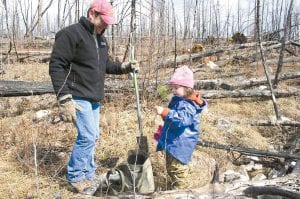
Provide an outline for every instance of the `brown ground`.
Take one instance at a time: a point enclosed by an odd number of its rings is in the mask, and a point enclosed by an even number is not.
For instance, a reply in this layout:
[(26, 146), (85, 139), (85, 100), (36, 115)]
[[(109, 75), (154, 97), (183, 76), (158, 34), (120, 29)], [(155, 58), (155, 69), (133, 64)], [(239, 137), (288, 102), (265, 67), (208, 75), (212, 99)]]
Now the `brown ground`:
[[(0, 154), (0, 198), (24, 198), (28, 197), (53, 198), (59, 195), (63, 198), (71, 198), (75, 195), (67, 189), (65, 177), (66, 171), (66, 164), (75, 139), (76, 133), (70, 124), (61, 123), (51, 124), (51, 117), (56, 115), (55, 99), (54, 95), (4, 98), (0, 98)], [(233, 144), (264, 149), (279, 148), (284, 144), (285, 140), (281, 127), (257, 127), (230, 122), (229, 127), (225, 128), (218, 125), (221, 120), (236, 121), (267, 119), (274, 117), (274, 110), (271, 100), (266, 100), (251, 98), (245, 99), (231, 99), (209, 100), (208, 110), (202, 114), (201, 138), (211, 141), (228, 144)], [(96, 161), (99, 166), (98, 174), (103, 173), (123, 160), (127, 155), (127, 151), (136, 147), (136, 136), (138, 135), (134, 96), (133, 92), (127, 94), (127, 98), (120, 100), (116, 99), (109, 102), (103, 102), (101, 112), (101, 139), (97, 142)], [(143, 99), (142, 106), (143, 129), (148, 138), (153, 169), (157, 190), (166, 190), (166, 172), (164, 168), (164, 157), (162, 153), (155, 152), (156, 143), (152, 138), (157, 126), (163, 122), (155, 113), (153, 107), (158, 104), (167, 106), (167, 100), (159, 99), (149, 101)], [(219, 162), (221, 171), (237, 168), (230, 162), (228, 153), (219, 150), (199, 148), (195, 152), (195, 157), (192, 163), (192, 173), (190, 177), (191, 187), (198, 187), (208, 183), (211, 179), (215, 163)], [(1, 80), (48, 81), (48, 64), (26, 63), (13, 63), (5, 66), (6, 73), (0, 76)], [(198, 79), (210, 79), (215, 78), (226, 79), (228, 75), (242, 72), (248, 78), (263, 75), (263, 71), (261, 65), (250, 69), (243, 65), (227, 65), (218, 72), (206, 69), (195, 74)], [(277, 99), (280, 106), (280, 114), (300, 122), (300, 112), (299, 97)], [(40, 121), (33, 121), (35, 112), (43, 109), (52, 110), (51, 116)], [(285, 66), (283, 72), (294, 71), (300, 71), (300, 64), (293, 63)], [(279, 86), (283, 88), (293, 86), (300, 87), (299, 79), (289, 81)], [(165, 80), (170, 77), (170, 71), (164, 71)]]

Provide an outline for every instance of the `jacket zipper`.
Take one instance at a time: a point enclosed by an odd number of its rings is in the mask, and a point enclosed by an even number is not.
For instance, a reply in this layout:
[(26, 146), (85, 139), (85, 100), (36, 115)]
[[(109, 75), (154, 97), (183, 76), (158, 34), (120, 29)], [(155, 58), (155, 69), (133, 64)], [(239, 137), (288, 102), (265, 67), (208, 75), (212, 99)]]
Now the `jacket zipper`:
[(98, 63), (99, 66), (99, 58), (100, 60), (99, 55), (99, 47), (96, 35), (94, 32), (93, 36), (95, 41), (97, 53)]

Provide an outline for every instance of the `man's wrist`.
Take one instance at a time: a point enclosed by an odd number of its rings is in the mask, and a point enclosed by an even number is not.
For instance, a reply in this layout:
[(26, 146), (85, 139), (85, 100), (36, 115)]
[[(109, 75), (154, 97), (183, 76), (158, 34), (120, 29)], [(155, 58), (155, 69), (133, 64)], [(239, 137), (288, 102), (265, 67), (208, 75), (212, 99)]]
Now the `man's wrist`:
[(72, 100), (72, 95), (71, 94), (67, 94), (65, 95), (64, 95), (58, 98), (58, 102), (59, 106), (61, 104), (63, 104), (67, 102)]

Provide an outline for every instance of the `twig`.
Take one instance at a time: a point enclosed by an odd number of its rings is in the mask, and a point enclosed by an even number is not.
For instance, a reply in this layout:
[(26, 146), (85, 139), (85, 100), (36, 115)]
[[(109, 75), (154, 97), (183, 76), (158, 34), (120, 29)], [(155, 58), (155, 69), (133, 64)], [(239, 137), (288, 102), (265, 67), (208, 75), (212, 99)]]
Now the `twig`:
[(34, 159), (35, 169), (36, 185), (37, 198), (39, 198), (39, 181), (38, 170), (38, 166), (37, 153), (36, 142), (34, 134), (32, 138), (34, 153)]

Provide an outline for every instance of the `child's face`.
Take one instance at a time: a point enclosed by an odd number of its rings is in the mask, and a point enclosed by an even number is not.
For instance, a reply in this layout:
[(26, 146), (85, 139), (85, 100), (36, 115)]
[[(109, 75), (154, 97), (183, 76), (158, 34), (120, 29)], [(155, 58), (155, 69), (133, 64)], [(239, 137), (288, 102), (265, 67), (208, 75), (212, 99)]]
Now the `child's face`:
[(182, 97), (185, 95), (185, 91), (183, 86), (177, 85), (170, 85), (170, 89), (172, 90), (173, 95), (177, 96)]

